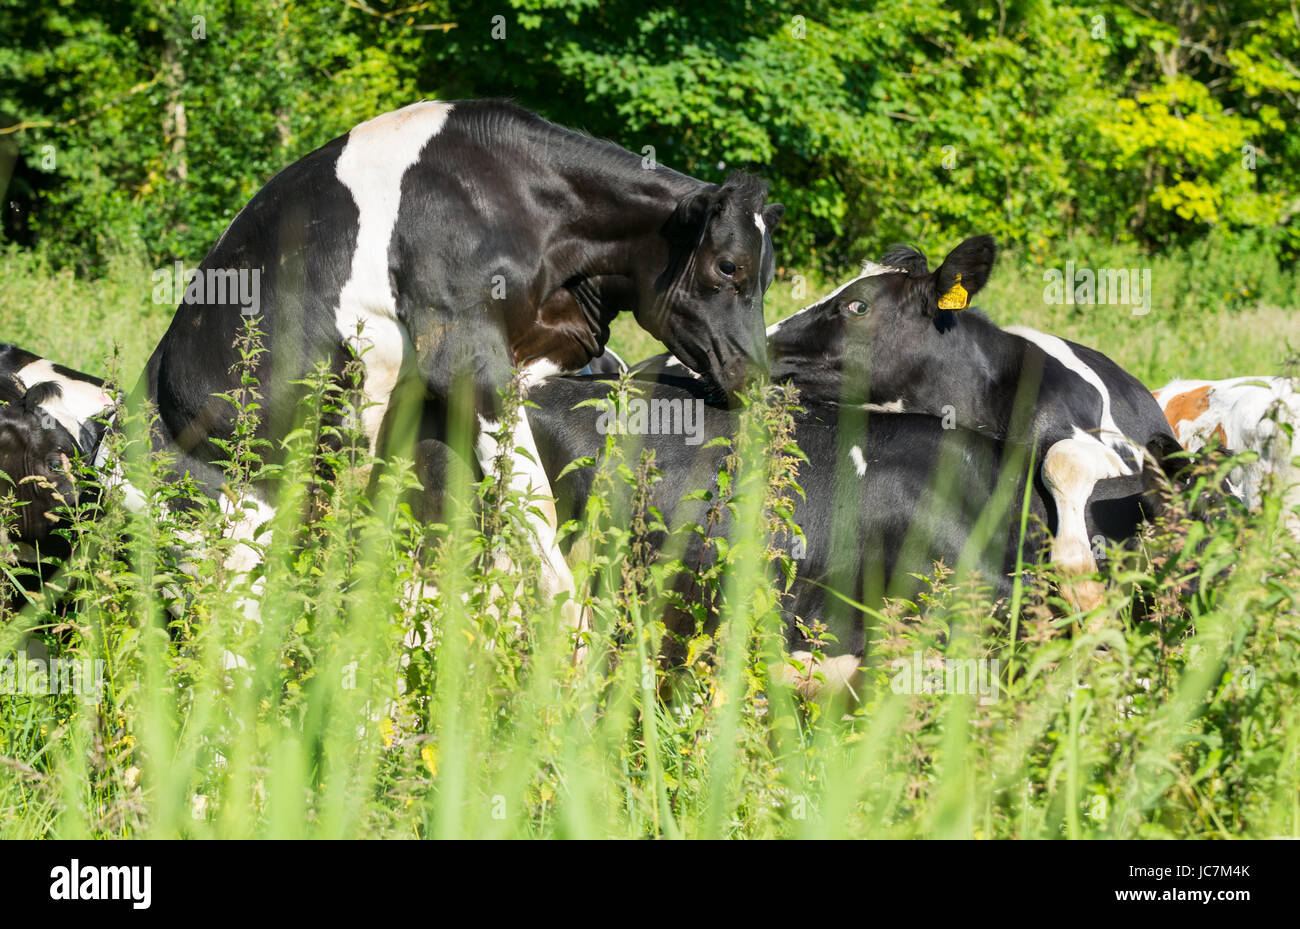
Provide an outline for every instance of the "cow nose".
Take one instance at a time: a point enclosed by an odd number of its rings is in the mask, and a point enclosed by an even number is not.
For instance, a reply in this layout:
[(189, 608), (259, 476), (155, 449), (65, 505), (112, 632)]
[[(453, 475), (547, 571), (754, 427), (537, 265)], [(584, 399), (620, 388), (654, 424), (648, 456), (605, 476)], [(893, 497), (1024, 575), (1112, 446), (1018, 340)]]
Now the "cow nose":
[(758, 375), (765, 372), (766, 365), (757, 364), (755, 359), (742, 355), (737, 355), (723, 365), (722, 372), (723, 385), (729, 393), (733, 395), (739, 392), (749, 382)]

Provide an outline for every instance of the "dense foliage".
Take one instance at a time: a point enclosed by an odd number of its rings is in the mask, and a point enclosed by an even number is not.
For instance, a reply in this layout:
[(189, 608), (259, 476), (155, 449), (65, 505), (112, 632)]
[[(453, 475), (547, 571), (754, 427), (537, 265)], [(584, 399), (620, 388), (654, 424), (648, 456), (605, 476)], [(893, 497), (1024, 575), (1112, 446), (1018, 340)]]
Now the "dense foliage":
[(139, 0), (129, 3), (0, 1), (0, 118), (18, 127), (0, 138), (0, 180), (8, 158), (20, 156), (9, 193), (30, 216), (9, 216), (9, 234), (47, 243), (58, 263), (97, 268), (107, 251), (136, 247), (157, 265), (178, 256), (197, 261), (234, 213), (276, 170), (371, 115), (424, 97), (511, 96), (561, 123), (590, 131), (702, 178), (717, 179), (736, 166), (768, 175), (789, 210), (780, 242), (786, 264), (833, 266), (897, 240), (928, 242), (986, 230), (1038, 257), (1079, 233), (1160, 250), (1217, 232), (1288, 261), (1300, 245), (1294, 214), (1300, 205), (1300, 137), (1291, 132), (1300, 93), (1300, 28), (1295, 7), (1284, 0), (1071, 4), (916, 0), (784, 4), (755, 0), (663, 5), (585, 0), (516, 0), (493, 6), (444, 0), (412, 4), (404, 0), (232, 0), (223, 4)]

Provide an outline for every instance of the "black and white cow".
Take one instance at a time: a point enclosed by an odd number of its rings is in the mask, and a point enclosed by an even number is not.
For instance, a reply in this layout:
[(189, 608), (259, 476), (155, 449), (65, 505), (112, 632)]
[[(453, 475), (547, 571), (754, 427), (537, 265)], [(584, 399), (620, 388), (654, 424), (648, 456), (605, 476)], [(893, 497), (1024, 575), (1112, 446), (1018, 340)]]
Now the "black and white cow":
[(106, 415), (114, 405), (114, 398), (105, 390), (101, 379), (67, 368), (11, 344), (0, 344), (0, 493), (12, 492), (18, 504), (9, 539), (16, 547), (20, 561), (35, 562), (44, 557), (62, 558), (67, 555), (66, 542), (55, 533), (63, 523), (58, 510), (78, 502), (80, 489), (73, 464), (80, 458), (88, 462), (97, 450), (106, 428)]
[[(265, 399), (259, 435), (276, 446), (293, 422), (298, 395), (292, 385), (323, 361), (338, 371), (356, 354), (364, 368), (364, 409), (357, 414), (373, 449), (399, 385), (415, 384), (442, 420), (458, 389), (469, 391), (478, 423), (475, 457), (485, 466), (495, 458), (499, 392), (518, 370), (525, 388), (547, 375), (578, 371), (602, 353), (614, 315), (624, 310), (720, 392), (730, 392), (767, 364), (761, 303), (775, 266), (770, 234), (784, 209), (765, 202), (766, 184), (738, 172), (720, 186), (685, 176), (616, 146), (560, 127), (508, 102), (421, 102), (367, 121), (280, 172), (243, 208), (210, 251), (147, 366), (142, 392), (159, 410), (154, 445), (167, 450), (214, 496), (224, 480), (220, 442), (231, 438), (235, 411), (220, 396), (238, 388), (235, 341), (248, 314), (261, 321), (265, 351), (256, 361)], [(556, 527), (548, 480), (531, 459), (535, 443), (525, 414), (508, 444), (516, 489), (541, 495), (538, 513), (529, 513), (543, 562), (543, 592), (572, 591), (572, 578), (555, 545)], [(264, 522), (275, 490), (263, 485), (249, 505), (248, 523)]]
[[(1158, 404), (1138, 379), (1092, 348), (1024, 327), (1002, 329), (978, 311), (965, 309), (990, 276), (996, 252), (992, 236), (975, 236), (959, 244), (933, 273), (921, 252), (898, 246), (829, 296), (768, 328), (774, 379), (797, 379), (807, 400), (929, 415), (1001, 440), (1033, 444), (1057, 517), (1051, 559), (1069, 576), (1097, 570), (1083, 511), (1098, 481), (1141, 473), (1147, 463), (1163, 464), (1165, 455), (1180, 449)], [(1090, 608), (1102, 598), (1099, 584), (1082, 580), (1064, 593), (1079, 607)]]
[[(1003, 474), (1007, 444), (963, 427), (949, 429), (936, 417), (916, 414), (856, 413), (843, 420), (841, 407), (812, 403), (796, 416), (796, 441), (809, 460), (800, 465), (798, 479), (804, 493), (794, 501), (794, 521), (803, 531), (802, 545), (787, 537), (777, 542), (793, 554), (797, 575), (786, 601), (788, 650), (797, 655), (809, 647), (794, 619), (823, 621), (839, 642), (826, 653), (862, 656), (866, 644), (867, 616), (826, 591), (827, 587), (875, 609), (886, 596), (914, 597), (938, 561), (955, 568), (963, 556), (989, 585), (995, 598), (1009, 597), (1019, 541), (1018, 521), (1025, 488), (1023, 470)], [(684, 499), (691, 491), (712, 490), (727, 449), (709, 445), (711, 439), (735, 434), (736, 414), (704, 403), (707, 393), (696, 380), (664, 373), (655, 380), (638, 381), (650, 422), (679, 422), (700, 415), (688, 434), (664, 429), (619, 438), (632, 462), (639, 448), (653, 449), (655, 467), (663, 473), (651, 500), (670, 529), (703, 524), (708, 501)], [(540, 382), (532, 391), (534, 429), (545, 468), (552, 475), (562, 518), (580, 518), (591, 492), (595, 466), (563, 470), (578, 457), (600, 458), (606, 441), (599, 408), (581, 403), (606, 397), (614, 384), (601, 378), (559, 377)], [(1119, 543), (1133, 536), (1143, 517), (1143, 480), (1137, 475), (1105, 483), (1088, 503), (1085, 518), (1089, 535)], [(1035, 563), (1047, 543), (1037, 526), (1051, 526), (1052, 511), (1044, 489), (1036, 481), (1030, 489), (1031, 522), (1021, 554), (1027, 564)], [(1000, 481), (1006, 481), (1002, 503), (978, 549), (966, 554), (977, 523), (995, 501)], [(666, 628), (685, 639), (696, 632), (692, 612), (669, 606), (664, 617)], [(687, 535), (684, 550), (670, 552), (689, 566), (708, 564), (697, 536)], [(648, 541), (657, 552), (669, 542), (665, 531), (651, 531)], [(676, 586), (690, 604), (691, 579), (683, 574)], [(724, 535), (730, 530), (730, 515), (724, 511), (718, 533)]]
[(0, 343), (0, 380), (8, 380), (25, 392), (40, 387), (44, 397), (34, 403), (45, 416), (58, 422), (75, 438), (81, 451), (87, 453), (96, 448), (104, 433), (105, 425), (102, 415), (114, 405), (115, 399), (105, 390), (103, 379), (67, 367), (9, 343)]

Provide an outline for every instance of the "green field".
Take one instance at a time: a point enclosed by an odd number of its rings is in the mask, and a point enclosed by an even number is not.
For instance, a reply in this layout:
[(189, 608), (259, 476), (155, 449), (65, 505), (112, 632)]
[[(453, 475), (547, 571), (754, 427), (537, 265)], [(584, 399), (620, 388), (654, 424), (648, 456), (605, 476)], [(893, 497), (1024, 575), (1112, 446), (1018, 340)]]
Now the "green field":
[[(128, 475), (151, 499), (148, 511), (132, 515), (111, 500), (101, 520), (78, 519), (79, 547), (68, 568), (0, 627), (0, 656), (31, 635), (64, 657), (104, 662), (99, 697), (0, 695), (0, 837), (780, 837), (1300, 837), (1300, 571), (1300, 546), (1281, 529), (1276, 498), (1258, 515), (1224, 514), (1207, 524), (1175, 518), (1151, 531), (1138, 554), (1108, 560), (1109, 599), (1093, 616), (1071, 615), (1039, 569), (1006, 620), (994, 617), (977, 580), (944, 571), (921, 603), (895, 603), (873, 615), (873, 644), (860, 705), (818, 705), (774, 681), (782, 663), (765, 530), (789, 460), (768, 450), (781, 408), (756, 406), (739, 438), (731, 499), (740, 526), (717, 579), (725, 602), (717, 637), (694, 640), (686, 669), (655, 665), (663, 633), (654, 607), (668, 569), (640, 563), (613, 511), (596, 505), (581, 528), (591, 543), (574, 565), (578, 580), (598, 579), (591, 655), (575, 668), (555, 609), (494, 567), (488, 552), (510, 552), (526, 579), (535, 575), (516, 500), (505, 495), (498, 525), (460, 507), (443, 533), (418, 527), (394, 500), (407, 475), (398, 467), (372, 502), (350, 461), (332, 486), (310, 490), (304, 457), (312, 435), (295, 435), (283, 491), (257, 592), (223, 568), (225, 518), (213, 509), (182, 525), (140, 450), (139, 418), (126, 419)], [(1082, 266), (1152, 266), (1155, 298), (1147, 316), (1122, 307), (1045, 307), (1042, 271), (1010, 251), (979, 302), (998, 322), (1029, 324), (1097, 346), (1154, 386), (1168, 378), (1285, 372), (1300, 334), (1293, 305), (1188, 286), (1186, 261), (1112, 254)], [(52, 271), (22, 251), (0, 257), (1, 336), (86, 371), (114, 370), (130, 386), (173, 309), (153, 304), (146, 263), (119, 262), (95, 280)], [(913, 657), (994, 662), (995, 696), (896, 693), (890, 682)], [(803, 299), (787, 270), (769, 292), (770, 320), (807, 303), (836, 281), (810, 276)], [(634, 360), (656, 347), (630, 324), (619, 323), (612, 344)], [(646, 477), (631, 458), (606, 473), (601, 500)], [(1232, 257), (1208, 256), (1199, 276), (1231, 277)], [(456, 499), (503, 499), (492, 476)], [(1288, 281), (1256, 274), (1252, 287), (1286, 293)], [(1155, 603), (1141, 622), (1133, 621), (1130, 593)], [(240, 598), (259, 598), (261, 623), (246, 620)], [(931, 243), (932, 262), (956, 242)], [(314, 520), (297, 518), (313, 492)], [(1173, 508), (1186, 516), (1197, 487)], [(251, 444), (236, 450), (255, 469)]]

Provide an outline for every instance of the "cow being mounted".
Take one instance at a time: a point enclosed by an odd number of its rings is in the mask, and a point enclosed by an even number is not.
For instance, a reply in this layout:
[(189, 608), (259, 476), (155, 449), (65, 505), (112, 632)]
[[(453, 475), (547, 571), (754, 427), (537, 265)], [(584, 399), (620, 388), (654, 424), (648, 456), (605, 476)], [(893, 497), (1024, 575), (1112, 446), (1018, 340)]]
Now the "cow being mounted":
[[(1057, 512), (1051, 559), (1068, 575), (1089, 574), (1097, 569), (1085, 519), (1085, 506), (1099, 480), (1141, 474), (1147, 462), (1159, 463), (1179, 447), (1158, 404), (1142, 384), (1107, 357), (1087, 347), (1024, 327), (1001, 328), (968, 305), (988, 280), (997, 251), (991, 235), (966, 239), (931, 273), (923, 254), (909, 247), (895, 247), (877, 263), (868, 262), (859, 276), (822, 300), (769, 328), (774, 379), (799, 377), (803, 397), (809, 401), (863, 405), (870, 410), (927, 414), (994, 438), (1032, 444), (1041, 467), (1039, 475)], [(1088, 609), (1100, 602), (1102, 590), (1094, 581), (1075, 581), (1062, 592), (1075, 606)]]

